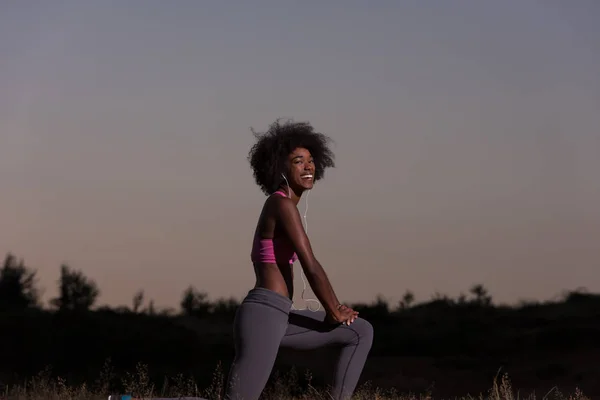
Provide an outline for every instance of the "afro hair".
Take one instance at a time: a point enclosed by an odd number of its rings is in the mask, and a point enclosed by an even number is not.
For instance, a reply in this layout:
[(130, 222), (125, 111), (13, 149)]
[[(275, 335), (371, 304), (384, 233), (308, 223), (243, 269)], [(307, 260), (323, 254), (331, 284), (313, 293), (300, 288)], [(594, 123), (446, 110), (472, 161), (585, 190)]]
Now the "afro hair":
[(323, 178), (326, 167), (335, 167), (334, 155), (328, 145), (332, 140), (324, 134), (315, 131), (309, 123), (288, 121), (283, 123), (277, 121), (270, 125), (268, 131), (261, 133), (252, 132), (257, 140), (250, 150), (248, 158), (256, 182), (265, 195), (269, 195), (279, 189), (283, 181), (281, 174), (286, 172), (286, 166), (287, 158), (292, 151), (297, 148), (306, 148), (311, 154), (315, 164), (314, 182)]

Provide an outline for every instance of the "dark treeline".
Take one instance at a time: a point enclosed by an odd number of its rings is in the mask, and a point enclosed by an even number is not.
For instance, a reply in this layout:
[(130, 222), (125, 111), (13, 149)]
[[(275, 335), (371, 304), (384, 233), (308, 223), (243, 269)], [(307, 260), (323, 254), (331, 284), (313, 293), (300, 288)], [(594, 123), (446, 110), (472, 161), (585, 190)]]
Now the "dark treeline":
[[(413, 294), (408, 290), (398, 304), (390, 304), (379, 296), (371, 304), (352, 304), (373, 325), (377, 334), (362, 379), (381, 387), (394, 387), (402, 391), (427, 391), (446, 396), (485, 391), (500, 368), (511, 376), (515, 387), (544, 391), (556, 385), (568, 391), (580, 386), (587, 395), (600, 395), (600, 368), (597, 363), (600, 352), (600, 295), (580, 290), (567, 292), (560, 299), (542, 302), (522, 302), (513, 306), (495, 305), (491, 296), (482, 284), (472, 286), (465, 295), (453, 298), (437, 293), (428, 301), (416, 302)], [(233, 355), (231, 324), (239, 302), (234, 298), (210, 300), (207, 293), (190, 286), (182, 292), (179, 310), (159, 308), (140, 291), (133, 296), (131, 305), (118, 307), (96, 306), (101, 291), (93, 280), (66, 265), (61, 265), (57, 296), (42, 304), (35, 271), (9, 253), (4, 259), (0, 275), (0, 384), (19, 383), (50, 366), (52, 373), (74, 383), (88, 382), (91, 386), (100, 375), (105, 383), (109, 377), (116, 391), (122, 384), (121, 377), (141, 363), (147, 366), (149, 379), (161, 386), (166, 377), (191, 376), (201, 385), (210, 385), (216, 367), (226, 374)], [(281, 352), (275, 372), (293, 366), (310, 368), (316, 372), (314, 384), (319, 384), (320, 374), (328, 370), (326, 361), (335, 357)]]

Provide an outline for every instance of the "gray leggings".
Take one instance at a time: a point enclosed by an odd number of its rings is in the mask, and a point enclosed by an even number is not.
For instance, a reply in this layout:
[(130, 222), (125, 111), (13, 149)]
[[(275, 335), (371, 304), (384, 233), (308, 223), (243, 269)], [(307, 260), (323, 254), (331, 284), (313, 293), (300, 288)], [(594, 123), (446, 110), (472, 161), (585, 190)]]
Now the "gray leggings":
[(373, 339), (373, 329), (371, 324), (362, 318), (357, 318), (350, 326), (342, 325), (334, 325), (324, 322), (325, 312), (299, 311), (291, 310), (292, 303), (290, 299), (268, 289), (254, 288), (247, 295), (238, 309), (234, 322), (235, 357), (229, 375), (225, 400), (255, 400), (259, 398), (269, 378), (280, 347), (301, 350), (309, 350), (331, 346), (338, 346), (342, 349), (333, 374), (333, 390), (331, 394), (335, 400), (349, 399), (354, 391), (371, 347)]

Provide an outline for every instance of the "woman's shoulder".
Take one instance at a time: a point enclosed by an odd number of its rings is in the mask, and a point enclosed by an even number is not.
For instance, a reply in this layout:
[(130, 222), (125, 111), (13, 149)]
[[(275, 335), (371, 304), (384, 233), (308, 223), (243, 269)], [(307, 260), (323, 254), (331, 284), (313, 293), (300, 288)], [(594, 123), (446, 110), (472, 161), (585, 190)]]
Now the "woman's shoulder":
[(288, 197), (280, 192), (274, 192), (266, 198), (263, 204), (263, 212), (267, 211), (268, 212), (275, 212), (279, 209), (287, 204), (294, 203)]

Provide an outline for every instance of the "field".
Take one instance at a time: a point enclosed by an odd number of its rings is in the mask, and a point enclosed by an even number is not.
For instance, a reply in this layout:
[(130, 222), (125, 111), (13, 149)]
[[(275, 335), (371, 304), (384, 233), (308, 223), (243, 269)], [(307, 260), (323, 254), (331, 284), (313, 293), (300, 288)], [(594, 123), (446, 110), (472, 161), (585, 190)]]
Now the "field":
[[(78, 386), (70, 386), (62, 378), (52, 379), (45, 371), (30, 379), (22, 386), (6, 387), (0, 397), (3, 400), (106, 400), (110, 383), (104, 380), (111, 371), (104, 371), (95, 383), (94, 388), (89, 387), (85, 384)], [(142, 398), (161, 397), (177, 398), (182, 397), (200, 397), (212, 400), (222, 400), (224, 374), (218, 369), (214, 372), (211, 386), (203, 389), (198, 387), (193, 379), (185, 379), (182, 374), (172, 379), (166, 379), (163, 387), (157, 388), (150, 381), (145, 364), (139, 364), (134, 372), (126, 373), (121, 382), (126, 391)], [(291, 372), (282, 377), (275, 377), (265, 390), (261, 399), (266, 400), (326, 400), (331, 399), (325, 389), (317, 389), (310, 384), (311, 377), (308, 372), (304, 375), (302, 384), (298, 376), (293, 369)], [(585, 400), (589, 398), (577, 388), (573, 393), (561, 393), (556, 387), (545, 393), (521, 393), (513, 389), (508, 374), (498, 374), (488, 391), (481, 393), (473, 393), (458, 397), (452, 397), (452, 399), (512, 400), (523, 399)], [(384, 390), (372, 386), (370, 382), (366, 382), (357, 389), (353, 400), (433, 400), (441, 397), (434, 397), (429, 393), (399, 393), (392, 389)]]

